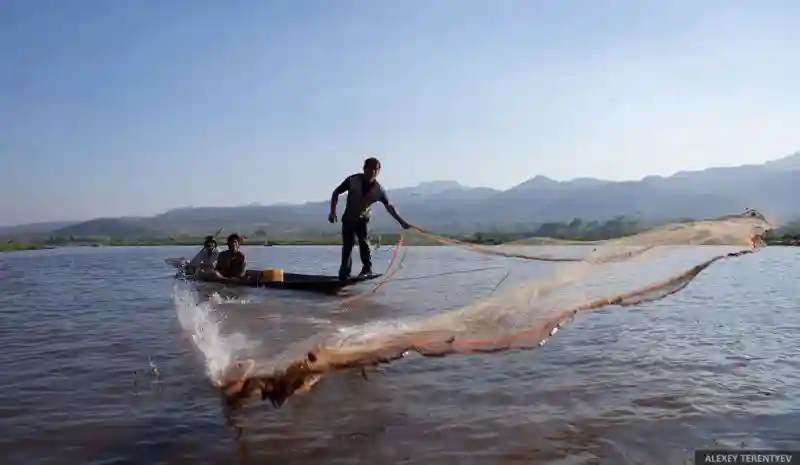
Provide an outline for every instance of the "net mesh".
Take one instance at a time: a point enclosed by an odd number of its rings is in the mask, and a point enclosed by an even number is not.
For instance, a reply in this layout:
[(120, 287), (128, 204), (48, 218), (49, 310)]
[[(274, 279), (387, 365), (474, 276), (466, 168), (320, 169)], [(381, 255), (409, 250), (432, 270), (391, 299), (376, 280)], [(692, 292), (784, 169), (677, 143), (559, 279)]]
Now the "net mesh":
[[(430, 315), (375, 321), (364, 324), (336, 327), (286, 347), (281, 353), (263, 360), (249, 359), (232, 363), (215, 382), (231, 405), (257, 395), (279, 407), (294, 393), (308, 389), (327, 372), (338, 369), (366, 367), (396, 360), (413, 351), (426, 356), (479, 353), (536, 347), (544, 344), (578, 314), (610, 306), (629, 307), (658, 300), (684, 289), (704, 270), (718, 261), (752, 253), (762, 247), (762, 236), (773, 227), (756, 211), (748, 212), (712, 220), (671, 224), (629, 237), (595, 242), (579, 247), (554, 247), (551, 254), (528, 254), (525, 241), (500, 246), (482, 247), (445, 238), (417, 228), (408, 233), (422, 235), (441, 243), (488, 255), (540, 262), (554, 262), (554, 272), (544, 279), (528, 280), (462, 308)], [(402, 240), (395, 251), (390, 268), (382, 281), (369, 291), (344, 300), (343, 306), (352, 307), (376, 295), (379, 288), (392, 282), (392, 278), (406, 256), (401, 251)]]

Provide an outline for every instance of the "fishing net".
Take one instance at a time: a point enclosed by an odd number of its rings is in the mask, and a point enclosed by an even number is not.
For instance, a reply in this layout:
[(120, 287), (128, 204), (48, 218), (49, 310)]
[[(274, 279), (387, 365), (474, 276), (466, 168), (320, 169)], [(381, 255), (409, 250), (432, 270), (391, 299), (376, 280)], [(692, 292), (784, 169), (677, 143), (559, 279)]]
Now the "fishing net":
[[(227, 400), (234, 404), (256, 395), (280, 407), (294, 392), (306, 390), (330, 370), (365, 367), (390, 362), (413, 351), (427, 357), (533, 348), (544, 344), (578, 314), (610, 306), (629, 307), (658, 300), (684, 289), (704, 270), (716, 262), (752, 253), (762, 246), (762, 236), (773, 227), (757, 211), (748, 212), (712, 220), (671, 224), (628, 237), (568, 247), (552, 246), (533, 254), (525, 241), (500, 246), (482, 247), (445, 238), (415, 227), (405, 238), (415, 235), (477, 253), (519, 261), (548, 263), (549, 274), (506, 286), (484, 299), (456, 310), (331, 328), (302, 341), (290, 344), (280, 353), (261, 359), (247, 359), (233, 362), (212, 378)], [(391, 284), (395, 271), (402, 267), (403, 256), (398, 246), (383, 280), (373, 289), (344, 301), (345, 308), (377, 295), (377, 288)]]

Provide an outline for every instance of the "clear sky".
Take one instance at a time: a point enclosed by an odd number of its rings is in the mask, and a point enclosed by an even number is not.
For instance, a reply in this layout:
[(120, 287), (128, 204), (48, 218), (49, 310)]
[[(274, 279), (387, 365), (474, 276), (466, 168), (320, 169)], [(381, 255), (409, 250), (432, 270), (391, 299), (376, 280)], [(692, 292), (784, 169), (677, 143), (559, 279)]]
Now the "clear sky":
[(0, 0), (0, 224), (129, 215), (151, 215), (179, 206), (264, 204), (325, 199), (345, 176), (360, 169), (363, 158), (375, 155), (383, 161), (382, 182), (390, 189), (432, 180), (456, 180), (466, 185), (508, 188), (538, 174), (561, 180), (585, 176), (613, 179), (631, 179), (711, 166), (759, 163), (800, 150), (800, 1), (751, 0), (360, 0)]

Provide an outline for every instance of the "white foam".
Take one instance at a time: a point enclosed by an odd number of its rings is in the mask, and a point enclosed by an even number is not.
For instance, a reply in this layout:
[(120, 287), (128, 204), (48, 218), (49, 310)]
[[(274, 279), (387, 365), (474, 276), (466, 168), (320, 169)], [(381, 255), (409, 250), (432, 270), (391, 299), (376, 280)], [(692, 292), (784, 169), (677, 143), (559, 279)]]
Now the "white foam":
[(215, 306), (224, 303), (231, 303), (231, 301), (223, 299), (215, 292), (208, 301), (200, 302), (196, 293), (186, 289), (182, 289), (176, 284), (173, 288), (173, 300), (178, 318), (183, 329), (190, 334), (192, 342), (204, 357), (206, 373), (213, 383), (220, 385), (227, 370), (236, 359), (238, 354), (245, 352), (254, 345), (246, 336), (240, 333), (224, 334), (223, 328), (226, 317), (225, 313)]

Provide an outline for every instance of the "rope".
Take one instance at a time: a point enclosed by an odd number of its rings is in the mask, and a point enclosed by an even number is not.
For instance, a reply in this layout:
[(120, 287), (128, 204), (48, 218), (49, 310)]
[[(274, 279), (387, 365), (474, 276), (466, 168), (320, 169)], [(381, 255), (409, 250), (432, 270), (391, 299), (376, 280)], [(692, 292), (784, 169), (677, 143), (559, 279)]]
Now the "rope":
[(609, 263), (623, 261), (642, 254), (654, 248), (656, 246), (647, 246), (635, 251), (625, 252), (618, 254), (593, 259), (579, 258), (553, 257), (504, 252), (490, 249), (473, 244), (437, 235), (417, 227), (412, 227), (413, 230), (430, 238), (442, 244), (462, 247), (472, 251), (486, 255), (491, 255), (509, 258), (515, 258), (533, 261), (552, 262), (582, 262), (587, 261), (597, 263)]
[(584, 260), (580, 258), (564, 258), (507, 253), (493, 250), (473, 244), (437, 235), (429, 232), (417, 227), (412, 227), (413, 230), (430, 238), (442, 244), (460, 246), (478, 253), (505, 257), (510, 258), (519, 258), (528, 260), (550, 262), (579, 262)]
[[(404, 234), (401, 234), (399, 238), (391, 260), (381, 280), (369, 290), (344, 299), (341, 302), (342, 306), (350, 309), (353, 303), (360, 301), (373, 294), (391, 279), (402, 266), (406, 256), (403, 246), (404, 240)], [(392, 270), (401, 250), (402, 249), (404, 253), (396, 268)]]
[[(401, 235), (392, 258), (383, 277), (383, 279), (369, 290), (347, 298), (341, 301), (342, 306), (352, 309), (353, 303), (361, 301), (367, 297), (376, 293), (381, 287), (390, 282), (412, 281), (415, 280), (425, 279), (486, 271), (505, 268), (498, 266), (438, 273), (413, 277), (400, 278), (392, 279), (397, 272), (401, 269), (406, 257), (406, 249), (403, 249), (403, 254), (396, 268), (391, 269), (396, 261), (404, 239), (404, 235)], [(490, 293), (491, 296), (510, 275), (507, 270), (505, 275), (497, 284)]]
[(408, 281), (424, 279), (447, 276), (470, 273), (493, 270), (500, 269), (504, 269), (504, 267), (497, 266), (495, 267), (489, 267), (474, 269), (445, 272), (426, 275), (394, 279), (393, 282)]

